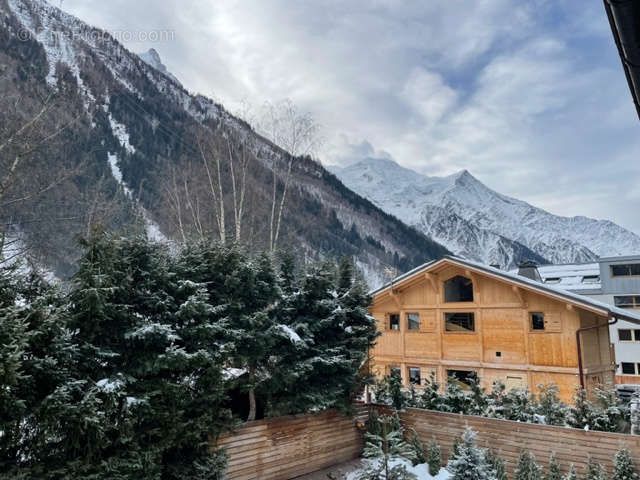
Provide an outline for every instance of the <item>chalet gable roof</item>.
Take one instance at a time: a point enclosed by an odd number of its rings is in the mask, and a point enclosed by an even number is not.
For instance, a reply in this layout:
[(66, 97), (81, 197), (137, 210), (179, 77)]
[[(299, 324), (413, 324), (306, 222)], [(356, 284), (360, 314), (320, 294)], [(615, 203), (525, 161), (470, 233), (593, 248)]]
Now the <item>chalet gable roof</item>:
[(582, 308), (599, 313), (604, 316), (626, 320), (640, 325), (640, 313), (631, 312), (600, 301), (553, 286), (541, 283), (508, 271), (501, 270), (481, 263), (454, 256), (446, 256), (440, 259), (428, 262), (405, 273), (379, 288), (370, 292), (371, 295), (377, 295), (386, 291), (402, 285), (419, 274), (435, 270), (447, 264), (464, 268), (477, 273), (516, 285), (525, 289), (543, 294)]

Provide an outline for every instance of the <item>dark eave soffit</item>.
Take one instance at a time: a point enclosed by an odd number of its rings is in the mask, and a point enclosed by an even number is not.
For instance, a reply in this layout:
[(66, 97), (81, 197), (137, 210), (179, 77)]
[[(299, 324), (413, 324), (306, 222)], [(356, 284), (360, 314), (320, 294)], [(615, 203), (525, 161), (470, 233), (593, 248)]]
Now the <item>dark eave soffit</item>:
[(639, 118), (640, 120), (640, 0), (603, 0), (614, 38), (623, 66), (626, 77)]

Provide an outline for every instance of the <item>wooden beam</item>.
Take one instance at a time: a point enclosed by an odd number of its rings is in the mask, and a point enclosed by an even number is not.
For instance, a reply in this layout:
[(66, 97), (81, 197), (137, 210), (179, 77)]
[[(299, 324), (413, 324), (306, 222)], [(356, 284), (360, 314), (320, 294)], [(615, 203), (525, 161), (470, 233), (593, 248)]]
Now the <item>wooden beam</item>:
[(516, 285), (512, 285), (512, 290), (518, 298), (523, 308), (527, 308), (528, 306), (524, 296), (524, 292), (517, 286)]
[(439, 290), (438, 285), (437, 276), (432, 273), (428, 272), (427, 271), (424, 275), (426, 279), (428, 279), (431, 285), (431, 286), (437, 294)]
[(393, 289), (389, 291), (389, 295), (392, 299), (396, 305), (398, 309), (401, 309), (401, 303), (398, 296), (396, 292)]
[(568, 311), (572, 311), (574, 310), (574, 306), (571, 304), (566, 304), (566, 308)]

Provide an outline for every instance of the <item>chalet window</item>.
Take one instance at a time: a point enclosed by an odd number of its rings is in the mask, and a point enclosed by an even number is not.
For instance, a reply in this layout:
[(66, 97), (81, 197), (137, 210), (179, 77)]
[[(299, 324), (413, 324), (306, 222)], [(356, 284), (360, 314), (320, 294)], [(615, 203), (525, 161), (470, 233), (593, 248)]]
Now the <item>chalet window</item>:
[(409, 382), (413, 384), (420, 385), (421, 383), (421, 372), (419, 367), (408, 367), (409, 378)]
[(611, 273), (613, 277), (622, 276), (640, 276), (640, 264), (621, 264), (619, 265), (611, 265)]
[(470, 390), (473, 382), (477, 380), (477, 375), (475, 371), (459, 370), (447, 370), (447, 377), (452, 381), (460, 386), (464, 390)]
[(640, 296), (614, 296), (614, 303), (616, 307), (623, 308), (640, 308)]
[(544, 313), (540, 312), (531, 312), (530, 316), (531, 322), (531, 329), (534, 330), (544, 330), (545, 328)]
[(633, 340), (632, 335), (632, 331), (629, 329), (618, 329), (618, 334), (620, 342), (621, 341), (629, 341), (629, 342)]
[(544, 283), (551, 284), (558, 284), (561, 282), (561, 278), (559, 277), (549, 277), (544, 280)]
[(463, 276), (455, 276), (444, 282), (444, 302), (473, 302), (473, 284), (471, 280)]
[(400, 328), (400, 315), (396, 313), (390, 313), (388, 317), (389, 319), (389, 329), (392, 330), (399, 330)]
[(420, 317), (419, 313), (407, 313), (407, 324), (408, 330), (419, 330), (420, 328)]
[(445, 318), (445, 330), (449, 332), (471, 332), (475, 331), (474, 312), (448, 312), (444, 314)]
[(637, 373), (636, 367), (636, 363), (626, 362), (622, 362), (621, 365), (621, 369), (623, 374), (632, 375), (636, 375)]
[(391, 365), (389, 368), (389, 375), (392, 376), (398, 375), (396, 376), (401, 376), (401, 370), (400, 366), (395, 365)]

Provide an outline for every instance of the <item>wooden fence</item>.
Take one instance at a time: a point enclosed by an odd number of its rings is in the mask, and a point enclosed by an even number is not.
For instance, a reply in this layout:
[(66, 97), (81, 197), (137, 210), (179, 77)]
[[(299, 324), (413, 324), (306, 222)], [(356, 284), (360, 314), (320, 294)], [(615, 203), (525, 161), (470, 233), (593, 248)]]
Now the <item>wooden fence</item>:
[(293, 478), (360, 457), (363, 447), (363, 431), (357, 424), (363, 424), (367, 417), (367, 408), (359, 406), (354, 417), (346, 416), (334, 410), (329, 410), (314, 414), (298, 415), (261, 420), (245, 423), (230, 434), (221, 437), (217, 442), (217, 446), (224, 448), (228, 455), (228, 465), (226, 476), (227, 480), (281, 480)]
[[(640, 436), (582, 430), (578, 429), (532, 424), (503, 420), (409, 408), (399, 414), (401, 421), (406, 429), (414, 429), (422, 441), (427, 443), (433, 440), (440, 444), (445, 462), (450, 452), (454, 438), (460, 438), (467, 425), (477, 432), (477, 444), (484, 448), (490, 448), (505, 461), (510, 478), (521, 450), (527, 450), (535, 454), (538, 463), (547, 468), (550, 452), (554, 452), (563, 472), (567, 471), (570, 464), (574, 464), (579, 476), (584, 472), (589, 456), (604, 466), (609, 474), (612, 472), (614, 454), (623, 443), (629, 450), (636, 466), (640, 468)], [(381, 410), (388, 411), (385, 407), (376, 407)]]

